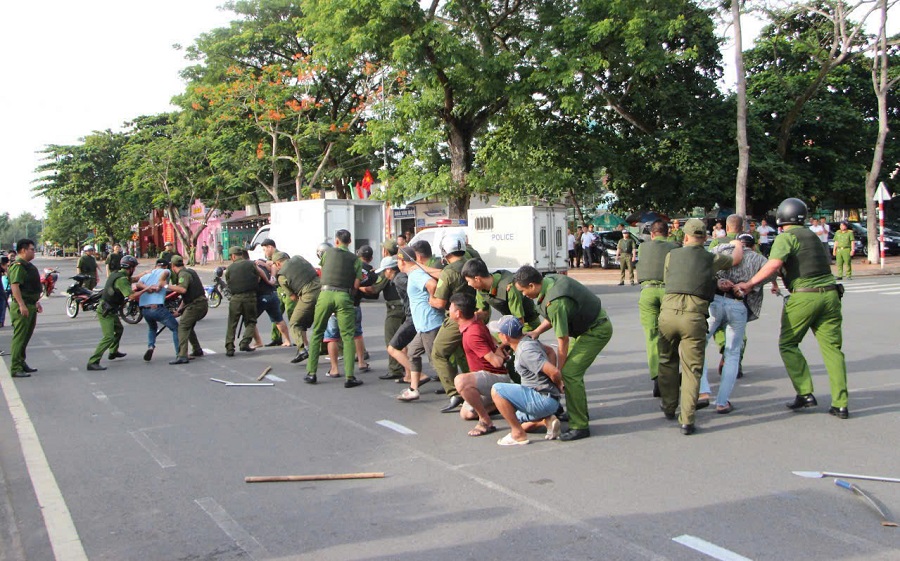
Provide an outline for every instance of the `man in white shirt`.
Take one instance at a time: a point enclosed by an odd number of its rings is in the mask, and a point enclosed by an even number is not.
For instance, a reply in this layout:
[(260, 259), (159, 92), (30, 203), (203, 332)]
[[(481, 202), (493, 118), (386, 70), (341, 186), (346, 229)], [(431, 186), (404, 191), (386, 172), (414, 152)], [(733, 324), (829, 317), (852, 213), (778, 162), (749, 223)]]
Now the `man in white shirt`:
[(763, 255), (768, 256), (773, 240), (775, 231), (772, 227), (768, 226), (767, 222), (764, 218), (757, 229), (759, 236), (759, 241), (760, 251)]
[(575, 263), (575, 242), (576, 244), (575, 236), (571, 228), (569, 228), (567, 238), (567, 246), (568, 254), (569, 268), (573, 268)]
[(590, 268), (593, 263), (593, 259), (592, 246), (595, 239), (595, 235), (593, 231), (593, 225), (591, 225), (588, 230), (583, 232), (582, 237), (583, 259), (585, 269), (586, 268)]

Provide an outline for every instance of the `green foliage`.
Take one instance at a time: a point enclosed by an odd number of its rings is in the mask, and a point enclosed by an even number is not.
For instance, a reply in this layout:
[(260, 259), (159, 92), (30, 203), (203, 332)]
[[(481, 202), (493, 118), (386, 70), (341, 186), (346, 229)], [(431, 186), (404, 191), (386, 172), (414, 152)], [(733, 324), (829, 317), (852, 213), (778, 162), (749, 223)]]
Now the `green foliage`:
[(28, 238), (34, 240), (40, 245), (42, 237), (42, 221), (30, 213), (24, 212), (15, 218), (10, 218), (9, 213), (4, 213), (0, 214), (0, 248), (10, 250), (16, 241), (23, 238)]

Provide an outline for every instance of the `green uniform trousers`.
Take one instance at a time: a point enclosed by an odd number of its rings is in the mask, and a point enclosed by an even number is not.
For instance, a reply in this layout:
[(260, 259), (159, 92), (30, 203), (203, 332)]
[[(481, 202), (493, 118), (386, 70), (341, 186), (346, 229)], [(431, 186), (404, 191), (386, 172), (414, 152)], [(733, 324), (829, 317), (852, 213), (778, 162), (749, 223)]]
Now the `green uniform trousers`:
[(645, 334), (648, 365), (651, 380), (656, 379), (658, 374), (659, 362), (658, 339), (658, 326), (661, 302), (665, 294), (665, 286), (661, 285), (643, 285), (638, 304), (641, 324)]
[(233, 294), (229, 302), (229, 306), (228, 321), (226, 333), (225, 346), (226, 351), (233, 352), (235, 348), (234, 341), (239, 322), (242, 318), (244, 323), (242, 337), (239, 344), (243, 348), (249, 347), (254, 335), (257, 319), (256, 296), (255, 292), (244, 292), (246, 293)]
[(10, 308), (10, 316), (13, 328), (13, 334), (10, 349), (11, 358), (10, 369), (10, 373), (19, 373), (24, 372), (27, 350), (27, 346), (33, 334), (36, 325), (37, 311), (36, 304), (25, 303), (29, 314), (27, 317), (22, 316), (17, 301), (13, 298)]
[(613, 328), (605, 310), (601, 310), (598, 320), (583, 334), (571, 340), (568, 354), (561, 372), (566, 399), (566, 405), (569, 416), (569, 429), (587, 429), (589, 421), (588, 405), (584, 381), (584, 377), (587, 370), (612, 337)]
[(196, 355), (203, 351), (195, 332), (195, 325), (207, 315), (209, 309), (208, 302), (205, 297), (199, 297), (185, 307), (179, 318), (178, 329), (179, 345), (178, 356), (182, 358), (188, 358), (188, 348), (189, 344)]
[(89, 290), (93, 290), (97, 285), (97, 280), (95, 276), (91, 275), (88, 276), (91, 278), (86, 279), (83, 284), (83, 287)]
[(797, 394), (802, 395), (813, 393), (813, 384), (809, 366), (799, 347), (808, 329), (812, 329), (818, 342), (829, 378), (831, 393), (831, 402), (833, 407), (846, 407), (848, 403), (848, 394), (845, 358), (842, 349), (842, 307), (837, 291), (833, 290), (819, 293), (794, 292), (787, 300), (783, 309), (779, 348), (783, 362)]
[[(707, 318), (703, 314), (669, 309), (662, 309), (659, 318), (659, 369), (658, 382), (660, 390), (663, 410), (667, 413), (674, 413), (679, 403), (679, 384), (680, 388), (681, 424), (694, 424), (695, 413), (707, 342)], [(679, 356), (680, 358), (680, 376), (679, 373)]]
[[(343, 346), (344, 366), (345, 377), (350, 378), (354, 376), (356, 359), (354, 339), (355, 333), (355, 309), (351, 295), (346, 292), (326, 290), (322, 290), (319, 294), (314, 310), (314, 317), (311, 333), (309, 337), (309, 357), (307, 363), (307, 374), (316, 374), (324, 335), (329, 318), (333, 312), (336, 316)], [(295, 316), (301, 307), (299, 303), (294, 312)]]
[[(837, 272), (836, 276), (852, 278), (852, 273), (851, 252), (850, 248), (839, 248), (836, 252), (836, 258)], [(846, 267), (846, 275), (842, 274)]]
[(624, 282), (626, 269), (630, 272), (630, 281), (633, 282), (635, 281), (635, 268), (634, 263), (632, 260), (632, 254), (621, 254), (620, 261), (620, 282)]
[(111, 312), (107, 314), (97, 311), (97, 318), (100, 324), (102, 332), (102, 337), (88, 363), (98, 364), (103, 355), (104, 351), (109, 350), (110, 353), (118, 353), (120, 341), (124, 331), (118, 312)]
[[(386, 348), (393, 337), (405, 320), (405, 312), (401, 301), (389, 301), (386, 303), (387, 311), (384, 324), (384, 339)], [(390, 374), (397, 375), (405, 375), (405, 369), (394, 357), (389, 355), (389, 363), (388, 370)]]
[(288, 325), (290, 334), (298, 348), (302, 348), (303, 344), (302, 333), (310, 328), (314, 323), (317, 302), (321, 293), (321, 288), (317, 280), (312, 286), (307, 285), (303, 288), (297, 301), (293, 301), (288, 298), (289, 305), (286, 302), (286, 313), (288, 313)]
[(447, 316), (433, 342), (431, 358), (432, 364), (448, 397), (458, 396), (454, 381), (461, 368), (464, 373), (469, 371), (462, 344), (462, 335), (457, 324)]

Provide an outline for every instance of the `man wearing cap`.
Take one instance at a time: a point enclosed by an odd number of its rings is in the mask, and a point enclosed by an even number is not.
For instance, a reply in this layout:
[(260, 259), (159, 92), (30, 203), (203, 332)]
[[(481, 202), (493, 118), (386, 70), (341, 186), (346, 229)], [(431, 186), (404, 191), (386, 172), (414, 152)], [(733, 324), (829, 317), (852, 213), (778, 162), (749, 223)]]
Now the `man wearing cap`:
[[(676, 246), (682, 246), (684, 242), (684, 238), (685, 234), (681, 227), (680, 219), (673, 220), (669, 235), (667, 237), (666, 241), (676, 244)], [(639, 277), (642, 279), (644, 277)]]
[[(715, 255), (705, 250), (706, 228), (700, 219), (689, 219), (685, 225), (685, 243), (683, 247), (674, 249), (665, 257), (664, 275), (665, 291), (659, 318), (659, 336), (658, 343), (660, 360), (658, 382), (662, 400), (661, 407), (666, 417), (674, 420), (680, 389), (681, 423), (682, 434), (689, 435), (695, 432), (695, 414), (699, 391), (699, 385), (705, 360), (704, 351), (707, 339), (707, 321), (709, 306), (715, 295), (715, 272), (740, 264), (743, 253), (743, 246), (738, 240), (731, 241), (734, 246), (733, 255)], [(681, 361), (681, 373), (679, 376), (679, 357)]]
[(490, 412), (495, 409), (491, 396), (491, 389), (494, 384), (502, 382), (509, 383), (510, 379), (505, 363), (508, 357), (508, 348), (499, 349), (485, 324), (476, 318), (475, 298), (471, 294), (460, 292), (451, 295), (447, 317), (458, 325), (462, 338), (462, 344), (469, 367), (472, 371), (459, 374), (454, 379), (454, 385), (459, 395), (466, 401), (460, 412), (461, 419), (478, 421), (474, 428), (469, 431), (468, 435), (474, 437), (486, 435), (495, 432), (496, 428), (491, 421)]
[(678, 246), (671, 240), (666, 222), (657, 219), (650, 226), (650, 241), (639, 245), (638, 275), (641, 281), (641, 292), (638, 305), (641, 324), (645, 334), (647, 358), (650, 377), (653, 383), (653, 397), (660, 397), (658, 380), (659, 362), (658, 339), (659, 335), (658, 326), (661, 303), (665, 295), (664, 272), (666, 255)]
[[(714, 298), (709, 308), (708, 329), (707, 341), (713, 334), (723, 333), (724, 338), (723, 365), (721, 372), (721, 381), (716, 399), (716, 412), (720, 414), (728, 414), (734, 409), (729, 399), (737, 380), (743, 349), (747, 323), (758, 318), (761, 311), (763, 296), (761, 286), (757, 286), (753, 291), (746, 293), (734, 290), (734, 285), (749, 280), (766, 264), (767, 258), (752, 250), (756, 242), (751, 234), (740, 234), (737, 238), (743, 246), (743, 256), (740, 263), (732, 268), (720, 271), (716, 275), (717, 284)], [(705, 360), (700, 385), (700, 396), (709, 395), (710, 390)], [(734, 246), (727, 244), (721, 244), (712, 251), (716, 254), (731, 255)]]
[(225, 343), (226, 356), (233, 357), (235, 352), (234, 341), (239, 322), (243, 319), (243, 333), (240, 343), (239, 350), (245, 352), (251, 352), (255, 350), (250, 345), (256, 329), (257, 309), (257, 288), (262, 275), (255, 263), (249, 259), (244, 250), (239, 247), (230, 247), (229, 254), (232, 262), (225, 272), (225, 280), (232, 296), (229, 302), (229, 309)]
[(203, 356), (203, 351), (195, 331), (196, 324), (206, 316), (209, 308), (205, 290), (199, 275), (192, 269), (184, 266), (184, 262), (182, 256), (173, 256), (171, 262), (172, 270), (176, 279), (175, 284), (170, 284), (169, 288), (181, 295), (181, 302), (175, 314), (179, 319), (178, 326), (178, 350), (176, 359), (168, 364), (185, 364), (189, 362), (188, 351), (189, 344), (192, 349), (191, 356), (196, 357)]
[(12, 300), (9, 311), (13, 330), (13, 334), (10, 349), (11, 358), (10, 369), (11, 377), (30, 377), (30, 374), (37, 371), (26, 363), (27, 347), (35, 328), (38, 313), (42, 313), (43, 309), (39, 301), (42, 295), (42, 289), (39, 270), (31, 263), (35, 255), (35, 244), (32, 239), (19, 239), (16, 245), (17, 255), (14, 261), (10, 264), (7, 272)]
[(515, 285), (513, 272), (501, 270), (490, 273), (484, 261), (480, 259), (471, 259), (464, 264), (462, 274), (468, 285), (476, 290), (476, 307), (480, 320), (486, 324), (490, 317), (490, 308), (494, 308), (502, 315), (511, 315), (519, 319), (527, 332), (540, 326), (540, 316), (534, 303), (531, 299), (525, 298)]
[(167, 241), (164, 245), (164, 250), (160, 254), (158, 258), (170, 263), (173, 256), (178, 254), (174, 249), (174, 245), (172, 241)]
[[(384, 252), (389, 254), (382, 259), (378, 269), (373, 270), (378, 279), (371, 287), (360, 287), (360, 291), (377, 298), (378, 294), (383, 294), (387, 310), (384, 323), (384, 339), (386, 347), (390, 347), (390, 342), (406, 319), (407, 315), (402, 298), (394, 281), (399, 272), (399, 266), (396, 251), (392, 256), (386, 247)], [(395, 357), (389, 353), (389, 371), (378, 378), (386, 380), (404, 378), (405, 370)]]
[(307, 364), (307, 374), (304, 379), (305, 383), (314, 384), (318, 382), (316, 374), (323, 337), (331, 313), (336, 315), (344, 352), (345, 388), (352, 388), (363, 384), (362, 380), (357, 379), (354, 375), (355, 359), (355, 310), (352, 296), (358, 289), (363, 278), (361, 261), (349, 248), (352, 236), (348, 230), (342, 229), (336, 232), (335, 237), (336, 247), (330, 247), (321, 255), (321, 291), (316, 303), (312, 328), (309, 344), (309, 358)]
[(536, 339), (544, 332), (553, 329), (558, 342), (557, 363), (563, 380), (569, 417), (569, 429), (559, 437), (565, 442), (590, 437), (589, 416), (584, 380), (585, 372), (609, 341), (613, 332), (612, 325), (598, 297), (583, 285), (565, 275), (551, 274), (544, 276), (532, 266), (525, 265), (515, 273), (515, 284), (524, 296), (536, 300), (540, 314), (544, 318), (540, 326), (527, 335)]
[(89, 245), (84, 247), (83, 253), (76, 265), (77, 274), (85, 275), (89, 278), (84, 281), (83, 286), (89, 290), (93, 290), (99, 282), (99, 268), (96, 260), (94, 256), (94, 247)]
[(779, 351), (796, 393), (795, 399), (785, 405), (795, 411), (816, 406), (811, 373), (807, 362), (799, 346), (808, 330), (812, 329), (818, 342), (829, 378), (831, 393), (831, 406), (828, 413), (843, 420), (849, 418), (846, 364), (842, 348), (842, 309), (839, 288), (830, 269), (830, 258), (815, 234), (803, 226), (808, 211), (805, 202), (795, 198), (788, 198), (781, 203), (776, 212), (777, 224), (785, 230), (775, 238), (767, 264), (751, 280), (737, 285), (738, 290), (748, 292), (783, 268), (783, 279), (791, 294), (784, 304), (779, 342)]
[(837, 280), (843, 280), (845, 269), (848, 280), (852, 279), (852, 268), (851, 259), (854, 255), (855, 251), (855, 240), (853, 232), (848, 229), (848, 222), (842, 220), (839, 231), (834, 234), (834, 242), (833, 255), (836, 259), (837, 271)]
[(504, 446), (528, 444), (527, 433), (541, 426), (546, 428), (545, 440), (556, 440), (560, 434), (560, 421), (554, 414), (558, 410), (561, 394), (562, 376), (555, 363), (555, 357), (549, 359), (545, 347), (531, 337), (523, 337), (522, 326), (518, 319), (510, 315), (505, 315), (495, 324), (502, 346), (508, 346), (515, 354), (515, 369), (521, 379), (521, 384), (507, 383), (495, 383), (491, 389), (492, 402), (510, 426), (511, 432), (499, 440), (498, 444)]
[(316, 302), (321, 290), (321, 284), (315, 268), (302, 256), (289, 257), (285, 252), (276, 252), (273, 256), (273, 268), (281, 290), (286, 297), (285, 306), (291, 338), (296, 343), (298, 350), (296, 356), (289, 362), (296, 364), (307, 359), (309, 355), (306, 346), (306, 331), (311, 327), (313, 322)]
[(167, 286), (170, 275), (169, 266), (170, 262), (160, 258), (155, 262), (155, 268), (141, 277), (135, 286), (141, 291), (153, 287), (153, 291), (144, 291), (139, 298), (139, 304), (143, 317), (147, 324), (148, 330), (148, 348), (143, 356), (144, 361), (150, 361), (154, 352), (157, 335), (158, 323), (162, 324), (171, 331), (176, 358), (179, 351), (178, 322), (165, 305), (165, 301), (168, 290)]
[(634, 262), (637, 256), (636, 246), (636, 242), (631, 238), (631, 234), (629, 230), (623, 230), (623, 238), (617, 242), (616, 259), (619, 260), (620, 268), (620, 281), (619, 286), (624, 285), (626, 268), (629, 272), (631, 285), (635, 285), (635, 279)]

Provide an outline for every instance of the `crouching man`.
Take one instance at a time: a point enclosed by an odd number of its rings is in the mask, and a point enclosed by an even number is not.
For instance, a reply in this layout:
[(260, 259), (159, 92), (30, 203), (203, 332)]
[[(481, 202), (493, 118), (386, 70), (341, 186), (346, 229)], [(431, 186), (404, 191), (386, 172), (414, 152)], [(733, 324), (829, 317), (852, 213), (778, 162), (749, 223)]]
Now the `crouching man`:
[[(521, 385), (512, 383), (496, 383), (491, 389), (491, 394), (494, 404), (503, 417), (510, 424), (511, 431), (497, 442), (502, 446), (509, 446), (530, 444), (526, 433), (543, 426), (547, 431), (545, 439), (554, 440), (560, 436), (560, 422), (554, 414), (558, 409), (561, 393), (562, 379), (561, 374), (555, 364), (555, 354), (550, 348), (531, 338), (522, 336), (522, 325), (515, 316), (503, 316), (495, 325), (503, 346), (508, 346), (515, 352), (515, 368), (521, 379)], [(548, 357), (548, 350), (553, 354)]]

